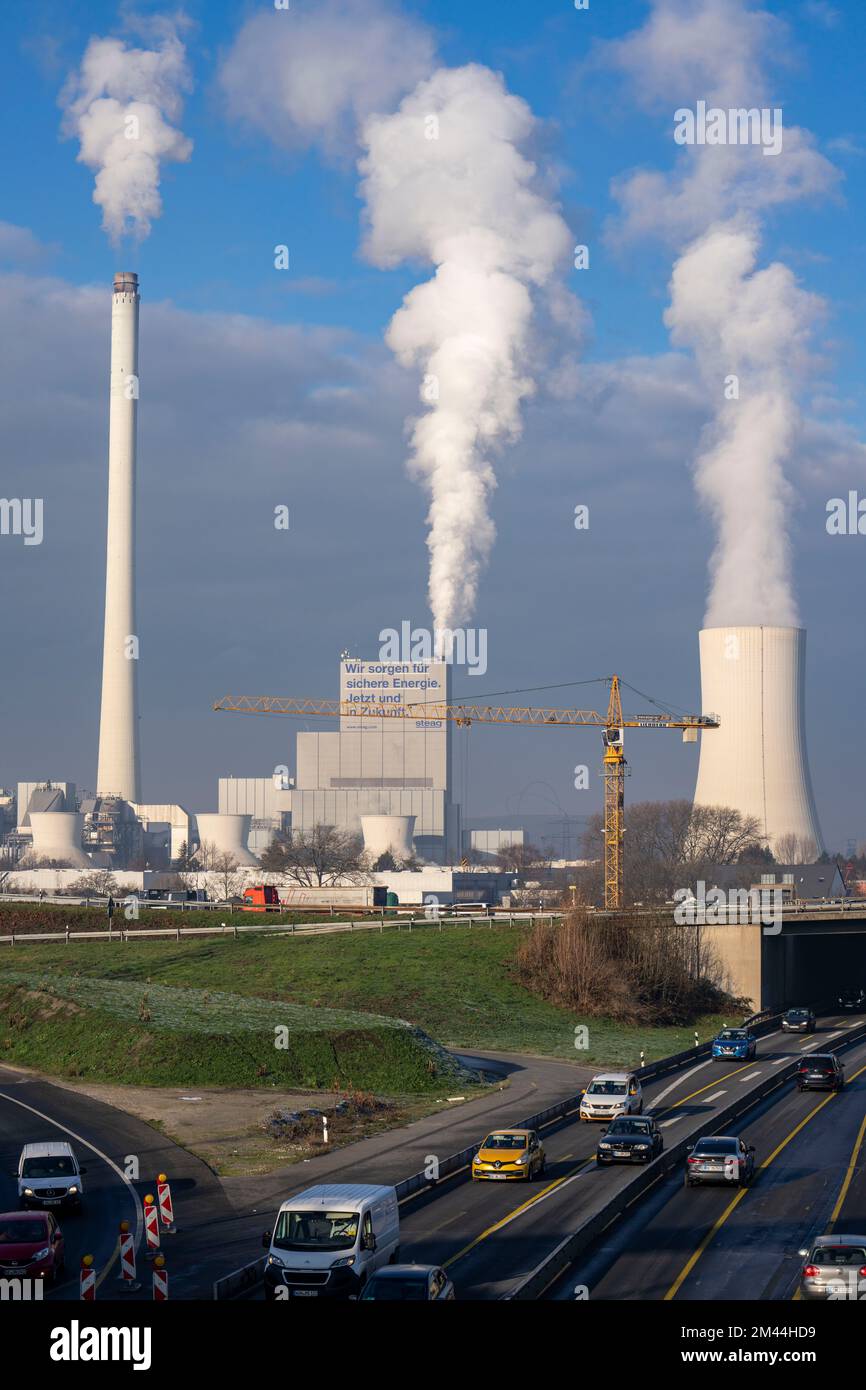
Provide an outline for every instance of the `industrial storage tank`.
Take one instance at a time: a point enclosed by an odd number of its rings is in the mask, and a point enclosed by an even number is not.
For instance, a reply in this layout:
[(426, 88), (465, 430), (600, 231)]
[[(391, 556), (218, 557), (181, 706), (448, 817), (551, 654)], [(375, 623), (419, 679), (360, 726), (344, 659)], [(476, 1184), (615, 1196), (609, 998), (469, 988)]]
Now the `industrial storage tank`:
[(720, 729), (703, 733), (694, 804), (728, 806), (758, 820), (763, 841), (774, 850), (782, 836), (793, 834), (814, 846), (815, 858), (824, 847), (813, 794), (807, 756), (804, 698), (806, 631), (800, 628), (770, 626), (704, 628), (700, 633), (702, 710), (720, 717)]
[(248, 841), (252, 819), (250, 814), (209, 814), (201, 813), (196, 816), (198, 843), (200, 847), (205, 845), (213, 847), (217, 853), (227, 853), (235, 858), (239, 866), (255, 866), (259, 863), (248, 847)]
[(391, 853), (396, 863), (413, 857), (415, 853), (413, 837), (416, 817), (412, 815), (364, 815), (360, 817), (365, 851), (375, 862), (384, 854)]
[(84, 815), (78, 812), (54, 811), (37, 812), (30, 811), (29, 818), (32, 835), (32, 847), (31, 854), (33, 858), (51, 860), (72, 868), (93, 868), (93, 864), (81, 847), (84, 822)]

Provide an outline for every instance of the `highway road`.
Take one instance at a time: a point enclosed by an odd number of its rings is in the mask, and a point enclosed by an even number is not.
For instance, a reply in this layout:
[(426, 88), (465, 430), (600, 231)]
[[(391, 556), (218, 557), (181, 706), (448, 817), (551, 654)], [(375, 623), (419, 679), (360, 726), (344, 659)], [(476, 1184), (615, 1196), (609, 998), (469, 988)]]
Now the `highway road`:
[(684, 1188), (681, 1168), (611, 1230), (606, 1241), (560, 1280), (549, 1296), (571, 1300), (576, 1286), (584, 1286), (592, 1300), (789, 1300), (796, 1296), (801, 1259), (796, 1253), (814, 1237), (832, 1230), (866, 1235), (866, 1043), (858, 1043), (844, 1053), (847, 1084), (841, 1093), (799, 1092), (793, 1086), (786, 1088), (778, 1102), (761, 1106), (735, 1131), (756, 1147), (757, 1173), (747, 1189)]
[[(598, 1171), (593, 1157), (601, 1126), (581, 1124), (576, 1118), (556, 1122), (541, 1133), (547, 1150), (547, 1174), (535, 1184), (472, 1183), (467, 1173), (458, 1174), (429, 1191), (401, 1203), (401, 1259), (446, 1265), (460, 1299), (497, 1299), (506, 1295), (585, 1217), (588, 1202), (617, 1193), (635, 1174), (630, 1165)], [(814, 1036), (771, 1034), (759, 1040), (757, 1060), (744, 1064), (706, 1060), (678, 1074), (662, 1078), (645, 1086), (645, 1108), (657, 1116), (667, 1141), (713, 1128), (713, 1117), (733, 1099), (764, 1082), (775, 1067), (785, 1066), (804, 1051), (838, 1043), (863, 1018), (833, 1015), (822, 1019)], [(378, 1171), (375, 1160), (351, 1171), (357, 1181), (394, 1181)], [(495, 1124), (517, 1123), (528, 1109), (520, 1105), (506, 1118), (500, 1105)], [(256, 1219), (258, 1233), (272, 1221), (274, 1213), (261, 1206)], [(466, 1140), (444, 1146), (439, 1136), (439, 1157), (459, 1149)], [(255, 1259), (261, 1245), (250, 1241), (245, 1259)], [(286, 1184), (283, 1197), (307, 1184), (301, 1182)]]
[[(115, 1255), (119, 1221), (128, 1220), (131, 1230), (141, 1233), (141, 1200), (148, 1191), (156, 1195), (155, 1178), (163, 1170), (170, 1178), (178, 1235), (164, 1237), (163, 1249), (170, 1275), (173, 1298), (210, 1297), (213, 1274), (212, 1263), (194, 1254), (196, 1233), (203, 1228), (213, 1233), (233, 1214), (217, 1178), (205, 1164), (142, 1121), (76, 1091), (53, 1085), (32, 1074), (0, 1066), (0, 1211), (17, 1210), (16, 1170), (22, 1145), (52, 1139), (68, 1139), (87, 1172), (84, 1178), (85, 1199), (81, 1213), (59, 1212), (58, 1219), (65, 1236), (67, 1278), (46, 1297), (60, 1301), (78, 1298), (78, 1272), (83, 1254), (93, 1254), (99, 1282), (97, 1297), (115, 1297), (118, 1269)], [(139, 1250), (138, 1275), (143, 1282), (141, 1293), (130, 1298), (151, 1298), (150, 1275)], [(222, 1268), (224, 1259), (217, 1240), (213, 1240), (210, 1261)], [(137, 1160), (141, 1180), (133, 1181), (127, 1176), (130, 1158)]]

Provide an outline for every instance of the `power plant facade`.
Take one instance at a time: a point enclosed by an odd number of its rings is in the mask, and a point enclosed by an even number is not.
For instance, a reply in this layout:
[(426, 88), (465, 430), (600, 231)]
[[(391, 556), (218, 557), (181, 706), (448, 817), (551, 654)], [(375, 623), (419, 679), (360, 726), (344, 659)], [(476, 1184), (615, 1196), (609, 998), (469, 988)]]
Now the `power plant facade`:
[(138, 361), (139, 305), (138, 275), (125, 271), (114, 276), (111, 337), (108, 501), (103, 661), (97, 785), (97, 794), (140, 802), (140, 785), (137, 682), (138, 642), (135, 615), (135, 543), (137, 410), (139, 390)]
[(775, 851), (784, 836), (797, 835), (803, 848), (814, 847), (806, 857), (815, 858), (824, 848), (811, 783), (807, 754), (804, 704), (806, 631), (797, 627), (708, 627), (700, 632), (702, 710), (720, 717), (719, 729), (702, 733), (695, 805), (729, 806), (758, 820), (762, 841)]

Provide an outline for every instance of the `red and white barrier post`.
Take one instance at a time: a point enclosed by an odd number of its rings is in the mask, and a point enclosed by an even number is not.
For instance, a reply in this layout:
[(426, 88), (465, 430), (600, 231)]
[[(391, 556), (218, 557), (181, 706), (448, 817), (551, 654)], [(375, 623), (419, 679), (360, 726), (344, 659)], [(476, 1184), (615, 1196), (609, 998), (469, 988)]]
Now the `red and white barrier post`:
[(160, 1173), (157, 1180), (159, 1209), (162, 1232), (166, 1234), (175, 1234), (177, 1229), (174, 1222), (172, 1201), (169, 1181), (165, 1173)]
[(137, 1292), (141, 1287), (136, 1277), (135, 1239), (129, 1228), (128, 1221), (121, 1221), (119, 1229), (120, 1272), (118, 1276), (119, 1291), (123, 1293)]
[(86, 1255), (82, 1257), (80, 1273), (80, 1301), (94, 1301), (96, 1296), (96, 1272), (93, 1266), (93, 1255)]
[(160, 1254), (155, 1258), (153, 1268), (153, 1301), (168, 1301), (168, 1275), (164, 1257)]
[(159, 1250), (160, 1244), (159, 1219), (159, 1213), (152, 1194), (147, 1194), (144, 1198), (145, 1231), (146, 1243), (145, 1258), (151, 1260), (155, 1258)]

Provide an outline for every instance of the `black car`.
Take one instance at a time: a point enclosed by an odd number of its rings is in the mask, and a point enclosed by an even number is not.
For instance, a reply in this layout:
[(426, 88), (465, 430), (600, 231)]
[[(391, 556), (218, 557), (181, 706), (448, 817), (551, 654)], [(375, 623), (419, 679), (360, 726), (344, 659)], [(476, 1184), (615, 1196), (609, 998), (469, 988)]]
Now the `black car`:
[(701, 1137), (694, 1145), (690, 1146), (686, 1163), (685, 1186), (690, 1187), (703, 1183), (735, 1183), (741, 1186), (747, 1186), (754, 1174), (754, 1146), (734, 1136)]
[(833, 1054), (825, 1054), (817, 1053), (805, 1058), (799, 1063), (796, 1075), (797, 1086), (800, 1091), (811, 1089), (841, 1090), (845, 1082), (844, 1064)]
[(602, 1133), (597, 1147), (596, 1162), (600, 1166), (616, 1162), (649, 1162), (660, 1154), (663, 1148), (663, 1138), (654, 1119), (648, 1116), (619, 1116)]
[(842, 990), (838, 997), (837, 1002), (839, 1009), (847, 1011), (861, 1011), (866, 1005), (866, 991), (862, 988), (855, 988)]
[(803, 1007), (796, 1007), (787, 1010), (781, 1021), (782, 1030), (803, 1033), (813, 1033), (816, 1025), (816, 1017), (814, 1012), (811, 1008)]

